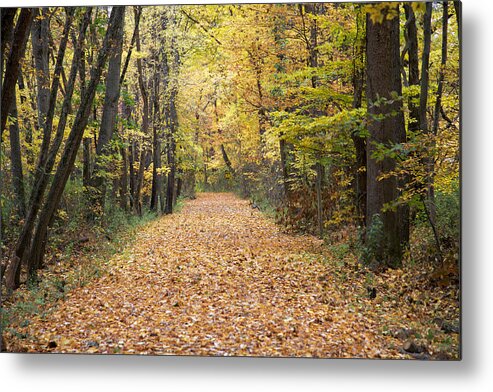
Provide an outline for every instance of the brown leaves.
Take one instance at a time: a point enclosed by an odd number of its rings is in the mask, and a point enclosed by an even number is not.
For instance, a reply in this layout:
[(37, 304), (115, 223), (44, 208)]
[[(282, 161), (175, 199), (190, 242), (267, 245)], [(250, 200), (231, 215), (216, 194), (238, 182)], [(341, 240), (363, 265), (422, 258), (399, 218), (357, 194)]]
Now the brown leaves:
[[(112, 259), (109, 273), (85, 287), (72, 291), (64, 302), (44, 320), (36, 318), (27, 326), (17, 329), (28, 338), (8, 337), (16, 351), (193, 355), (404, 358), (411, 357), (398, 348), (404, 344), (389, 331), (406, 327), (425, 340), (429, 351), (433, 352), (433, 341), (427, 341), (427, 320), (431, 313), (439, 313), (443, 319), (450, 319), (457, 314), (442, 312), (440, 306), (430, 312), (431, 300), (414, 288), (402, 285), (408, 278), (403, 271), (391, 271), (374, 277), (372, 284), (378, 295), (370, 300), (367, 290), (367, 277), (361, 269), (354, 268), (354, 260), (339, 264), (315, 237), (283, 234), (274, 223), (266, 219), (258, 212), (252, 213), (246, 202), (228, 194), (203, 194), (188, 203), (181, 213), (164, 217), (152, 223), (140, 233), (134, 246)], [(454, 300), (440, 299), (449, 312)], [(431, 317), (436, 332), (435, 336), (444, 336)], [(450, 345), (456, 349), (455, 334)], [(457, 351), (451, 350), (453, 358), (458, 356)], [(413, 298), (412, 303), (406, 302), (405, 297)]]

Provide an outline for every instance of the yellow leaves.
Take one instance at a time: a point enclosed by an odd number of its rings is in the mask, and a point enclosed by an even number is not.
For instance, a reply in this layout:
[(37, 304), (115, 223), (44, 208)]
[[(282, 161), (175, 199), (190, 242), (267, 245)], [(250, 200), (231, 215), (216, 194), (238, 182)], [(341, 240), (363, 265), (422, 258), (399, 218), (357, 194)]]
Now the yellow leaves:
[(415, 13), (416, 12), (422, 12), (424, 13), (426, 9), (426, 2), (420, 1), (418, 2), (412, 2), (411, 5)]
[(399, 2), (380, 2), (378, 3), (370, 4), (363, 7), (363, 10), (369, 14), (371, 19), (373, 23), (383, 23), (384, 20), (391, 20), (398, 16), (398, 12)]

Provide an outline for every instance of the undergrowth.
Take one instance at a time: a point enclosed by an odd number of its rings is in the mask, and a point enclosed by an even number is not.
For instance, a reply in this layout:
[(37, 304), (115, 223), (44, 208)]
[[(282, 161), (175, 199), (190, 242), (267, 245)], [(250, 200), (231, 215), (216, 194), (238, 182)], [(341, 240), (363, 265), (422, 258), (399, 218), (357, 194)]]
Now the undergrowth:
[[(94, 226), (91, 231), (82, 230), (85, 236), (82, 243), (80, 238), (59, 238), (50, 245), (47, 260), (47, 267), (39, 272), (35, 282), (28, 281), (24, 284), (2, 303), (0, 310), (0, 322), (1, 332), (8, 331), (13, 335), (18, 335), (16, 328), (28, 325), (33, 316), (38, 315), (43, 318), (56, 307), (57, 302), (64, 299), (71, 290), (84, 286), (93, 280), (105, 274), (112, 255), (119, 253), (125, 253), (125, 249), (136, 240), (136, 235), (141, 228), (156, 217), (155, 213), (146, 212), (140, 217), (118, 210), (109, 215), (104, 228)], [(176, 205), (181, 209), (182, 201)], [(20, 338), (28, 338), (25, 336), (17, 336)], [(73, 236), (74, 232), (69, 232)]]

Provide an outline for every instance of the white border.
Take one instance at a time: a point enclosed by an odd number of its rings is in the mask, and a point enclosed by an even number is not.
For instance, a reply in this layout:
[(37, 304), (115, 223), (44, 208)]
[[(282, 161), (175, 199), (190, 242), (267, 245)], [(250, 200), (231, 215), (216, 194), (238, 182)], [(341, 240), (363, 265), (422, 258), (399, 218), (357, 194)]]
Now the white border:
[[(489, 391), (493, 382), (490, 369), (493, 355), (491, 348), (493, 267), (492, 215), (493, 195), (493, 111), (490, 104), (493, 92), (492, 77), (493, 1), (465, 0), (463, 4), (463, 190), (463, 251), (462, 255), (463, 275), (463, 362), (433, 362), (338, 360), (222, 358), (85, 356), (0, 354), (0, 382), (3, 390), (28, 391), (86, 391), (90, 390), (121, 391), (194, 390), (233, 391), (241, 390), (298, 391), (411, 391)], [(156, 4), (152, 1), (104, 1), (84, 0), (83, 5), (116, 4)], [(16, 1), (2, 1), (2, 6), (37, 6), (49, 3), (30, 0)], [(55, 5), (82, 5), (82, 1), (57, 0)], [(198, 2), (181, 0), (174, 3), (193, 4)], [(228, 3), (216, 0), (199, 3)], [(159, 0), (158, 4), (169, 4), (174, 2)]]

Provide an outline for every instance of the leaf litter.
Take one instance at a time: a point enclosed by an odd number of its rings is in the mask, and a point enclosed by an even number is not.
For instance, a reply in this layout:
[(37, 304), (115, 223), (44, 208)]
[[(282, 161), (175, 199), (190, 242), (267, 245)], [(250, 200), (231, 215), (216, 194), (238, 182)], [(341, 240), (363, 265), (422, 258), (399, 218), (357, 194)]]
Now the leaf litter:
[(287, 234), (245, 201), (226, 193), (204, 193), (187, 203), (181, 212), (159, 218), (142, 229), (133, 245), (109, 259), (109, 272), (85, 286), (72, 290), (47, 315), (33, 317), (29, 322), (14, 326), (16, 333), (6, 332), (9, 351), (75, 353), (234, 356), (455, 359), (459, 357), (459, 335), (454, 328), (445, 329), (442, 325), (458, 325), (459, 315), (458, 288), (431, 287), (422, 280), (414, 278), (416, 272), (410, 269), (390, 270), (374, 274), (359, 266), (354, 256), (335, 257), (322, 241), (312, 236)]

